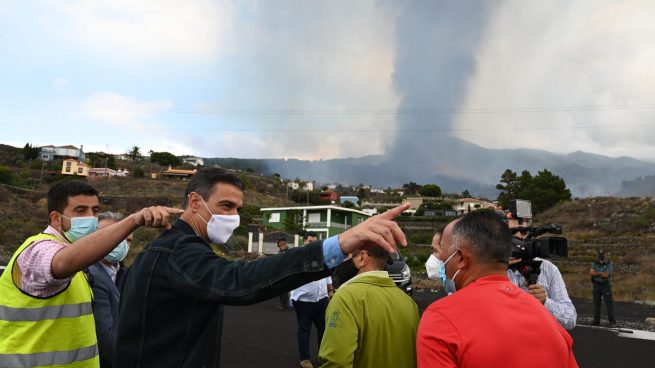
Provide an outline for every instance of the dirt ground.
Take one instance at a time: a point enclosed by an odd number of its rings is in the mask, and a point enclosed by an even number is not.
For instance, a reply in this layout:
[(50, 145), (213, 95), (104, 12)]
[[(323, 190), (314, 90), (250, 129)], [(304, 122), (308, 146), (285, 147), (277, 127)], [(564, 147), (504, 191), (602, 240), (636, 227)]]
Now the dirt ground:
[[(237, 368), (255, 367), (290, 368), (299, 367), (299, 362), (296, 338), (296, 318), (293, 310), (279, 312), (274, 308), (276, 300), (268, 301), (245, 307), (226, 307), (223, 332), (222, 367)], [(655, 349), (655, 341), (623, 338), (617, 336), (616, 330), (588, 326), (593, 316), (593, 302), (589, 300), (576, 300), (574, 302), (578, 311), (578, 326), (570, 332), (574, 340), (574, 353), (578, 362), (581, 367), (644, 367), (652, 365), (652, 353)], [(646, 317), (655, 317), (655, 306), (642, 305), (631, 303), (614, 303), (619, 327), (635, 329), (645, 329), (644, 321)], [(420, 289), (415, 292), (413, 296), (421, 311), (444, 294), (428, 289)], [(317, 345), (314, 328), (312, 330), (311, 352), (315, 365), (317, 362)]]

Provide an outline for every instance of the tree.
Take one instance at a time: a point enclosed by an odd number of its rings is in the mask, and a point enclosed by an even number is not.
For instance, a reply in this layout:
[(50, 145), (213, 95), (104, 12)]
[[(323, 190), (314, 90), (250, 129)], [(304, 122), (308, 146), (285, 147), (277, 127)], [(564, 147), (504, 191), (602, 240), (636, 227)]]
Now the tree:
[(152, 152), (150, 156), (150, 162), (159, 164), (163, 166), (178, 166), (181, 164), (181, 160), (176, 156), (169, 152)]
[(414, 182), (409, 181), (411, 182), (404, 184), (403, 185), (403, 189), (404, 187), (406, 193), (405, 194), (413, 195), (417, 195), (421, 187), (421, 186)]
[(140, 149), (141, 148), (137, 146), (133, 146), (129, 152), (128, 151), (128, 156), (133, 160), (131, 161), (136, 162), (140, 160), (142, 156)]
[(527, 169), (523, 171), (520, 176), (508, 169), (502, 174), (500, 182), (495, 188), (501, 191), (497, 199), (500, 205), (507, 209), (510, 200), (515, 199), (523, 199), (531, 201), (533, 212), (538, 213), (552, 206), (561, 201), (571, 199), (571, 192), (566, 187), (564, 180), (558, 176), (545, 169), (541, 171), (534, 178)]
[(565, 181), (560, 177), (545, 169), (539, 172), (532, 180), (532, 184), (529, 189), (528, 195), (532, 203), (533, 212), (539, 212), (551, 207), (562, 201), (570, 200), (572, 196), (570, 190), (566, 186)]
[(520, 189), (520, 184), (518, 176), (515, 172), (507, 168), (501, 176), (500, 183), (496, 185), (496, 189), (500, 191), (497, 200), (500, 205), (504, 208), (507, 208), (510, 200), (518, 198), (518, 193)]
[(470, 198), (471, 196), (471, 195), (468, 189), (465, 189), (461, 194), (462, 197), (465, 198)]
[(40, 153), (40, 148), (35, 146), (33, 146), (29, 143), (25, 143), (27, 144), (21, 149), (24, 159), (28, 161), (31, 160), (38, 158)]
[(419, 189), (419, 194), (424, 197), (440, 197), (442, 193), (441, 189), (438, 185), (434, 184), (426, 184)]
[(357, 191), (357, 197), (362, 201), (367, 198), (369, 191), (368, 191), (362, 187), (360, 187)]

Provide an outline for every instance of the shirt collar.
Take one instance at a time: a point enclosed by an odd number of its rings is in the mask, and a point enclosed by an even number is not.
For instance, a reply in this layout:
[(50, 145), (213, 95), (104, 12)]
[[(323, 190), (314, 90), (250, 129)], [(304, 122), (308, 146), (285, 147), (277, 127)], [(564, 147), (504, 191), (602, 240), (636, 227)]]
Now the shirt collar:
[(57, 229), (50, 225), (43, 231), (43, 233), (55, 236), (59, 240), (63, 243), (67, 244), (71, 244), (70, 243), (65, 237), (63, 237)]
[(389, 278), (389, 275), (387, 271), (379, 270), (372, 270), (374, 271), (369, 271), (358, 274), (341, 285), (342, 286), (349, 284), (349, 283), (361, 278), (365, 276), (371, 276), (385, 278)]

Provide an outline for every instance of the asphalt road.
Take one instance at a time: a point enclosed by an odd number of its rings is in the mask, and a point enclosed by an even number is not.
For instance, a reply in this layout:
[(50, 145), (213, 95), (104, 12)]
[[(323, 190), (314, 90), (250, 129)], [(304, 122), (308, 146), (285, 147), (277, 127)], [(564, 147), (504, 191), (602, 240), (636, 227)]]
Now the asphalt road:
[[(278, 368), (288, 367), (293, 368), (299, 367), (299, 361), (296, 338), (297, 323), (294, 310), (280, 311), (275, 310), (276, 299), (261, 303), (244, 307), (226, 307), (223, 333), (222, 366), (228, 368), (267, 367)], [(653, 351), (655, 351), (655, 341), (620, 337), (615, 332), (603, 327), (593, 327), (583, 325), (589, 318), (591, 302), (583, 300), (574, 300), (579, 314), (578, 326), (570, 332), (574, 340), (574, 353), (578, 362), (581, 367), (644, 367), (653, 366)], [(616, 308), (619, 325), (634, 328), (637, 321), (642, 321), (647, 315), (655, 316), (655, 308), (627, 303), (617, 303)], [(426, 291), (415, 293), (415, 299), (421, 310), (441, 295)], [(315, 364), (318, 351), (314, 329), (312, 329), (311, 353)]]

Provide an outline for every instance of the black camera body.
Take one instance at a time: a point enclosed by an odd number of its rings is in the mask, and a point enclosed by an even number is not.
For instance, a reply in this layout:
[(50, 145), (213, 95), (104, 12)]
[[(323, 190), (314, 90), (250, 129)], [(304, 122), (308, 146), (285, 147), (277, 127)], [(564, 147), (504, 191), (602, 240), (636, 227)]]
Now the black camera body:
[(566, 238), (561, 236), (554, 236), (538, 237), (546, 233), (559, 234), (563, 233), (561, 224), (551, 224), (543, 227), (520, 227), (512, 229), (513, 233), (520, 232), (527, 233), (524, 239), (514, 236), (512, 239), (512, 249), (511, 258), (521, 259), (520, 262), (510, 265), (509, 269), (518, 270), (528, 281), (529, 285), (536, 284), (540, 271), (541, 261), (534, 258), (568, 258), (568, 242)]

